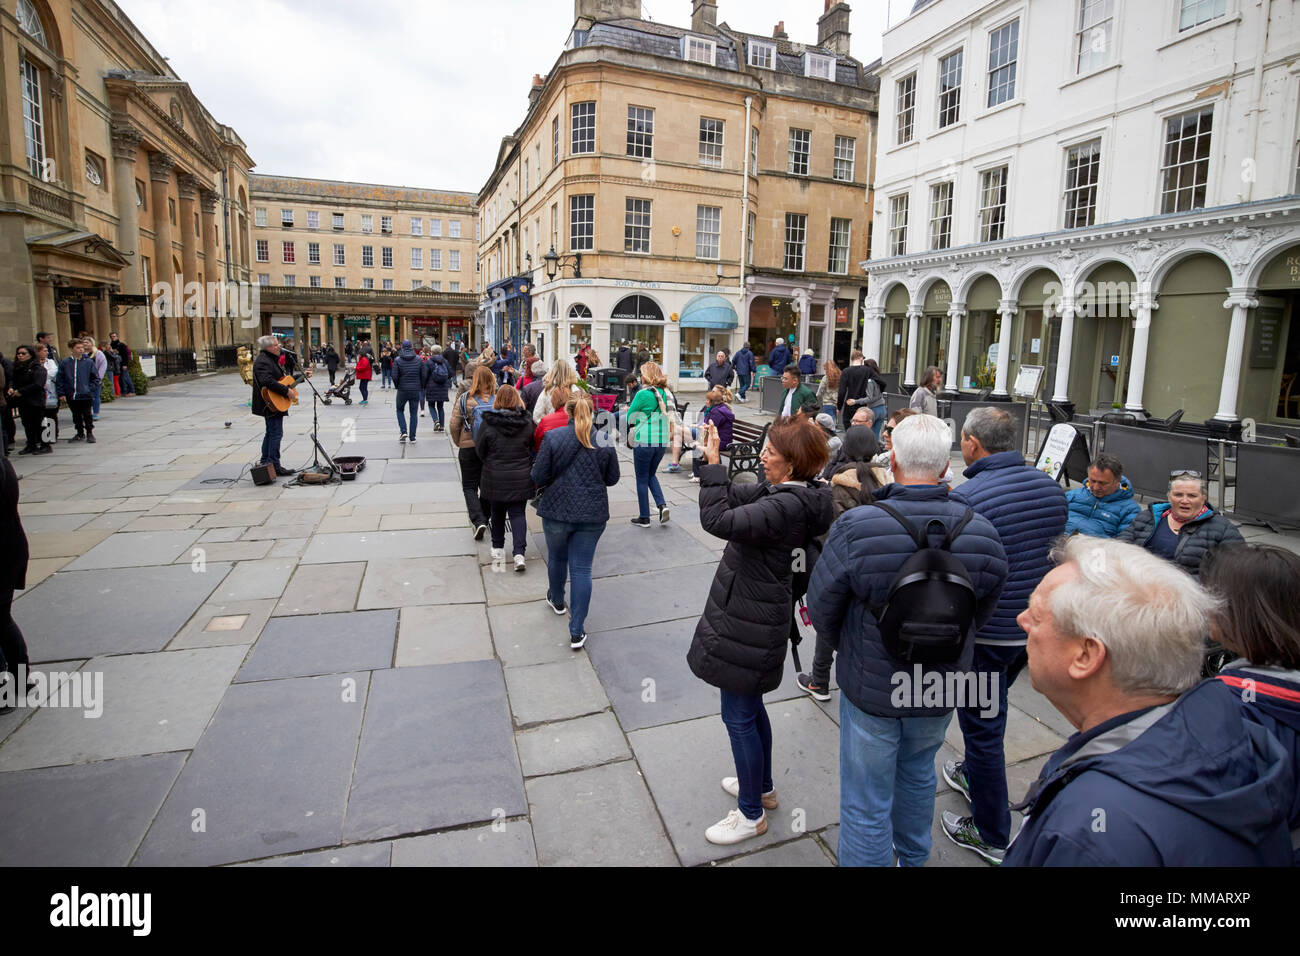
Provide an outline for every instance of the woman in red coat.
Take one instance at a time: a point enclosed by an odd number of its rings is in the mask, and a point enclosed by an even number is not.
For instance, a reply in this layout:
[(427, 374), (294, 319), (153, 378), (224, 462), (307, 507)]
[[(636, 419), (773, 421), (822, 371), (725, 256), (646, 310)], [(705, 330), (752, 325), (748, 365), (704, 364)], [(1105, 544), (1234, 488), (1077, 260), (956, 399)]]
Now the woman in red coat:
[(368, 387), (373, 376), (371, 363), (367, 353), (362, 353), (357, 359), (355, 367), (355, 377), (359, 385), (362, 397), (361, 405), (368, 405)]

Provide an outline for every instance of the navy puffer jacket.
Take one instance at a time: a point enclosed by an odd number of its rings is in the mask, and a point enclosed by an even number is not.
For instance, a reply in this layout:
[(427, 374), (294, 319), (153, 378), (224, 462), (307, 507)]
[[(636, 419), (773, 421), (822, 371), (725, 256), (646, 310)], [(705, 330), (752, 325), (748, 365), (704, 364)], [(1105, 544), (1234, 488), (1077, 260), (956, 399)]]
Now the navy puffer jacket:
[[(808, 604), (819, 640), (826, 640), (837, 649), (836, 674), (840, 688), (854, 706), (867, 713), (885, 717), (940, 716), (953, 708), (897, 706), (891, 701), (896, 673), (912, 674), (915, 666), (894, 659), (884, 646), (873, 610), (885, 606), (893, 579), (905, 560), (917, 551), (915, 541), (891, 515), (869, 504), (846, 510), (832, 526), (811, 577)], [(991, 618), (1007, 574), (1006, 555), (991, 522), (976, 514), (953, 542), (952, 552), (968, 571), (978, 599), (975, 627), (980, 627)], [(885, 501), (918, 526), (936, 518), (950, 529), (966, 514), (968, 507), (950, 499), (947, 486), (889, 484), (875, 493), (875, 501)], [(928, 675), (970, 670), (975, 644), (969, 640), (960, 659), (950, 664), (922, 666), (922, 685), (931, 680)]]
[(585, 447), (578, 439), (573, 423), (568, 426), (548, 431), (544, 437), (531, 473), (533, 482), (544, 491), (538, 506), (539, 516), (553, 520), (577, 523), (609, 521), (607, 488), (616, 485), (620, 476), (617, 453), (612, 446), (600, 444), (596, 429), (592, 430), (592, 448)]
[(448, 401), (449, 389), (452, 375), (450, 367), (441, 354), (434, 354), (426, 364), (426, 402), (444, 402)]
[(425, 383), (426, 369), (425, 364), (412, 348), (403, 348), (393, 361), (391, 375), (394, 387), (399, 391), (418, 392), (423, 391)]
[[(1222, 544), (1243, 541), (1243, 537), (1230, 520), (1207, 507), (1203, 513), (1185, 524), (1179, 532), (1174, 561), (1195, 578), (1199, 575), (1200, 567), (1208, 552)], [(1170, 507), (1169, 502), (1156, 502), (1148, 509), (1144, 510), (1118, 535), (1117, 540), (1147, 548)]]
[(1010, 571), (993, 617), (977, 636), (978, 643), (1023, 647), (1027, 637), (1015, 619), (1027, 608), (1030, 594), (1051, 568), (1049, 557), (1053, 543), (1064, 531), (1068, 514), (1068, 507), (1063, 489), (1047, 475), (1025, 464), (1021, 452), (1015, 450), (990, 454), (963, 471), (968, 480), (953, 492), (953, 500), (965, 503), (992, 523), (1006, 552)]

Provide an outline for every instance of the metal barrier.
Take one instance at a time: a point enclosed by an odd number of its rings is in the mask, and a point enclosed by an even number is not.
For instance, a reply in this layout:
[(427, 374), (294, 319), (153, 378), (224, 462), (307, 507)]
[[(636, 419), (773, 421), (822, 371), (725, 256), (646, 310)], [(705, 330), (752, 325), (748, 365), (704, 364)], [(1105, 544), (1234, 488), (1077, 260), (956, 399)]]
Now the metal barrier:
[(780, 413), (781, 400), (784, 390), (780, 376), (769, 375), (762, 378), (758, 384), (761, 392), (760, 410), (776, 414)]
[[(1161, 499), (1167, 497), (1170, 472), (1182, 469), (1197, 470), (1208, 482), (1210, 474), (1209, 443), (1205, 438), (1131, 426), (1101, 423), (1101, 446), (1094, 445), (1094, 453), (1104, 451), (1119, 458), (1123, 464), (1124, 475), (1137, 493)], [(1223, 496), (1223, 484), (1220, 480), (1220, 500)]]
[(238, 366), (237, 356), (239, 347), (247, 347), (252, 355), (256, 356), (258, 349), (255, 344), (250, 343), (244, 346), (238, 345), (220, 345), (207, 347), (207, 357), (208, 367), (213, 369), (234, 368)]
[(188, 349), (154, 349), (141, 352), (142, 356), (153, 356), (155, 360), (156, 377), (163, 377), (175, 375), (192, 374), (197, 373), (197, 357), (195, 351)]
[[(1231, 514), (1239, 517), (1280, 524), (1300, 526), (1300, 495), (1296, 495), (1300, 476), (1300, 449), (1243, 442), (1236, 445), (1236, 493)], [(1211, 444), (1224, 446), (1234, 444), (1223, 440), (1211, 440)], [(1221, 462), (1227, 453), (1225, 448), (1220, 457)]]
[(886, 392), (893, 393), (897, 393), (901, 392), (901, 373), (897, 372), (889, 372), (887, 373), (881, 373), (880, 377), (884, 379), (887, 384)]
[(1016, 422), (1017, 433), (1023, 435), (1026, 429), (1028, 411), (1025, 403), (1013, 402), (994, 402), (956, 399), (948, 402), (949, 408), (949, 418), (952, 424), (953, 436), (953, 450), (959, 450), (962, 431), (966, 418), (975, 409), (983, 407), (996, 407), (1008, 413)]

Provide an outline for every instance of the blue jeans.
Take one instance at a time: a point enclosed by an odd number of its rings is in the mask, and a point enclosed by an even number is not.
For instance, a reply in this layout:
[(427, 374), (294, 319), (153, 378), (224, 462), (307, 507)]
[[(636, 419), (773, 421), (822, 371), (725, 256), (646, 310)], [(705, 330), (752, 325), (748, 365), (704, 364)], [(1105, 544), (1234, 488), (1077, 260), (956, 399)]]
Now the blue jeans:
[(549, 598), (559, 603), (564, 601), (566, 572), (570, 582), (570, 634), (576, 636), (583, 634), (592, 592), (592, 569), (598, 541), (606, 527), (606, 522), (568, 522), (543, 517), (543, 527), (548, 549)]
[[(420, 392), (413, 390), (398, 390), (396, 397), (397, 418), (400, 431), (404, 434), (409, 434), (411, 438), (415, 438), (418, 422), (418, 412)], [(409, 432), (405, 412), (409, 406), (410, 421)]]
[(1008, 786), (1006, 781), (1004, 739), (1007, 717), (1007, 698), (1009, 688), (1027, 662), (1026, 648), (1022, 646), (1007, 647), (976, 644), (972, 671), (994, 673), (998, 682), (999, 706), (994, 717), (980, 717), (980, 708), (961, 708), (956, 712), (965, 743), (964, 765), (971, 794), (972, 815), (982, 838), (994, 847), (1006, 848), (1010, 839), (1011, 817), (1008, 805)]
[(742, 399), (746, 394), (747, 390), (751, 387), (753, 379), (753, 373), (738, 374), (738, 385), (739, 395)]
[(757, 820), (762, 816), (761, 795), (774, 789), (772, 778), (772, 735), (770, 722), (761, 695), (743, 695), (721, 690), (721, 717), (728, 731), (739, 784), (738, 807), (747, 820)]
[(369, 379), (358, 379), (357, 382), (359, 389), (361, 393), (363, 402), (368, 402), (368, 392), (370, 381)]
[(382, 369), (381, 376), (381, 387), (392, 387), (393, 382), (392, 380), (391, 369)]
[(666, 502), (657, 478), (657, 469), (667, 450), (664, 446), (638, 445), (633, 450), (633, 460), (640, 517), (649, 519), (649, 498), (652, 493), (658, 507), (663, 508)]
[(445, 417), (444, 402), (440, 401), (428, 401), (427, 404), (430, 410), (430, 416), (439, 426), (445, 426)]
[(96, 388), (93, 393), (92, 398), (92, 414), (97, 417), (100, 410), (100, 406), (102, 398), (102, 393), (99, 388)]
[(882, 402), (877, 405), (870, 406), (874, 418), (872, 427), (878, 442), (882, 441), (882, 431), (888, 419), (887, 402)]
[(261, 450), (261, 462), (272, 462), (278, 472), (281, 466), (280, 456), (284, 422), (285, 417), (281, 415), (276, 415), (265, 418), (265, 432)]
[(937, 778), (933, 762), (952, 716), (950, 712), (937, 717), (880, 717), (862, 712), (844, 694), (841, 698), (841, 745), (840, 749), (841, 817), (838, 852), (839, 866), (893, 866), (895, 848), (901, 866), (922, 866), (929, 858)]

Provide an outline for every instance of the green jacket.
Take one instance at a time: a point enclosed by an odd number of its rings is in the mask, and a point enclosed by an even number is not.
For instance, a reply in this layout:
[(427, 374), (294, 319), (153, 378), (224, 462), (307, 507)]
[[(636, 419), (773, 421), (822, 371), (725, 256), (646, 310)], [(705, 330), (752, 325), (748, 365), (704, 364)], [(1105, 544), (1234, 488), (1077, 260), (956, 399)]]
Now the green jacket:
[(663, 401), (665, 410), (671, 413), (674, 407), (672, 397), (666, 389), (647, 388), (637, 390), (628, 410), (628, 421), (634, 429), (633, 438), (637, 445), (668, 446), (670, 442), (670, 431), (668, 425), (669, 416), (662, 413), (656, 393)]
[[(816, 393), (807, 385), (801, 383), (794, 391), (794, 396), (791, 405), (791, 415), (805, 405), (817, 405)], [(786, 400), (790, 393), (790, 389), (783, 390), (778, 409), (778, 416), (784, 412)]]

